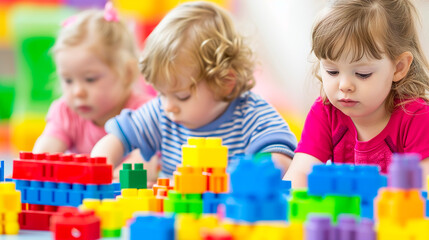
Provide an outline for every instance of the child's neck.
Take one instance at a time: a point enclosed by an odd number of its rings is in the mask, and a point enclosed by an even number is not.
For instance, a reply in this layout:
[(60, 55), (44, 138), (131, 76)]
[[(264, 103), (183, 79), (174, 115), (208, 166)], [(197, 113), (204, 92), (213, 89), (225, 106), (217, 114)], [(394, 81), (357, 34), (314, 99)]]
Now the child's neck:
[(382, 132), (387, 125), (390, 119), (391, 114), (386, 114), (376, 119), (360, 118), (362, 119), (356, 118), (352, 118), (352, 120), (355, 126), (357, 133), (357, 139), (360, 141), (368, 141), (372, 139)]

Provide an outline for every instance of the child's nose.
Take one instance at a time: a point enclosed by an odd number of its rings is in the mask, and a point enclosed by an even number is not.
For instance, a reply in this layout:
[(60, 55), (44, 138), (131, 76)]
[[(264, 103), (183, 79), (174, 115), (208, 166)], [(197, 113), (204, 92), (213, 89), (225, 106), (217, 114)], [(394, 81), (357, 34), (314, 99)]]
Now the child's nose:
[(355, 86), (351, 78), (347, 76), (343, 76), (340, 78), (339, 89), (343, 92), (353, 92), (355, 90)]
[(85, 88), (80, 84), (76, 84), (74, 87), (73, 92), (74, 96), (77, 97), (84, 97), (86, 94)]
[(176, 104), (175, 104), (173, 100), (172, 102), (170, 99), (165, 99), (163, 105), (164, 105), (164, 109), (166, 112), (173, 113), (178, 113), (178, 108)]

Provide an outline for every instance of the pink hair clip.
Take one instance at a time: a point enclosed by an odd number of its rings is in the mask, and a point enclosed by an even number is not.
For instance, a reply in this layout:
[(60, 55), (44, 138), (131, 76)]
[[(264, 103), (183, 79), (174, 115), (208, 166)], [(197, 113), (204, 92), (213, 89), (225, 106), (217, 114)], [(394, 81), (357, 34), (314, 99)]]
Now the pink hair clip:
[(65, 27), (73, 23), (74, 21), (75, 23), (76, 17), (74, 14), (73, 16), (71, 16), (62, 22), (62, 27)]
[(110, 2), (107, 2), (105, 6), (105, 10), (104, 17), (106, 21), (110, 21), (117, 22), (119, 21), (118, 15), (116, 9), (113, 8), (113, 4), (109, 1)]

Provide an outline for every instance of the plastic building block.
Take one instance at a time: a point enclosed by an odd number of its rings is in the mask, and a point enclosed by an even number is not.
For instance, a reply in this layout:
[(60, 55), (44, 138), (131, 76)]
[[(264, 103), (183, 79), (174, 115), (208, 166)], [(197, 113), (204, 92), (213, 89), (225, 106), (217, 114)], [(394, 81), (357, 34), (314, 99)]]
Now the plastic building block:
[(219, 226), (219, 222), (215, 215), (202, 215), (199, 219), (193, 214), (180, 214), (176, 216), (176, 239), (178, 240), (197, 239), (201, 239), (201, 229), (213, 229)]
[(210, 192), (206, 192), (202, 194), (203, 202), (203, 213), (217, 213), (218, 208), (219, 204), (224, 203), (224, 201), (227, 196), (227, 194), (218, 194)]
[(198, 215), (202, 214), (203, 210), (203, 203), (201, 194), (182, 194), (177, 192), (173, 190), (169, 190), (168, 193), (167, 198), (164, 199), (164, 212), (175, 213), (193, 213)]
[(19, 215), (19, 224), (21, 229), (26, 230), (32, 230), (49, 231), (50, 229), (50, 223), (51, 217), (56, 213), (54, 212), (41, 211), (27, 210), (23, 210)]
[[(13, 167), (13, 179), (44, 181), (85, 184), (111, 184), (112, 180), (112, 165), (106, 163), (106, 158), (102, 157), (96, 158), (90, 158), (84, 155), (60, 154), (34, 154), (30, 152), (20, 152), (20, 159), (14, 160)], [(28, 169), (32, 169), (32, 171), (28, 171)]]
[(379, 189), (388, 185), (386, 177), (381, 175), (378, 166), (345, 164), (333, 164), (331, 165), (314, 165), (312, 171), (308, 176), (308, 195), (323, 196), (328, 194), (349, 196), (353, 195), (357, 195), (366, 200), (371, 201), (376, 197)]
[(408, 189), (414, 189), (422, 187), (422, 170), (419, 164), (421, 157), (419, 154), (411, 153), (403, 154), (399, 154), (395, 153), (392, 158), (392, 162), (389, 166), (388, 183), (389, 187), (393, 188)]
[(220, 228), (221, 229), (208, 230), (204, 231), (201, 233), (202, 237), (203, 240), (233, 240), (233, 235), (228, 232), (227, 231)]
[(159, 216), (150, 215), (146, 216), (136, 216), (136, 218), (131, 221), (130, 226), (130, 240), (137, 240), (145, 238), (145, 239), (158, 240), (174, 240), (175, 233), (174, 229), (175, 219), (171, 216)]
[(425, 214), (425, 205), (426, 201), (423, 199), (419, 190), (408, 190), (394, 189), (384, 188), (380, 190), (379, 196), (375, 200), (375, 217), (380, 223), (384, 221), (388, 221), (392, 222), (401, 226), (405, 225), (409, 220), (416, 219), (420, 219), (424, 218)]
[(263, 221), (283, 220), (287, 220), (288, 214), (287, 202), (285, 198), (280, 194), (279, 195), (263, 200), (258, 199), (246, 198), (235, 197), (232, 195), (226, 197), (225, 202), (226, 218), (242, 221), (250, 222)]
[(322, 215), (310, 215), (308, 220), (305, 225), (306, 232), (305, 234), (307, 240), (376, 240), (376, 235), (374, 229), (374, 225), (372, 221), (367, 219), (362, 219), (361, 223), (357, 223), (355, 216), (343, 215), (339, 216), (338, 224), (336, 227), (331, 224), (331, 220), (330, 216)]
[(172, 190), (173, 188), (173, 186), (170, 186), (170, 180), (167, 178), (158, 178), (157, 180), (157, 184), (154, 184), (153, 188), (153, 193), (156, 197), (158, 189), (165, 189), (165, 191)]
[(4, 165), (4, 161), (2, 161), (4, 160), (0, 161), (0, 181), (3, 182), (4, 180), (4, 172), (5, 170)]
[(198, 167), (195, 167), (180, 165), (179, 164), (173, 174), (174, 178), (174, 190), (180, 193), (186, 194), (189, 193), (204, 193), (207, 188), (207, 180), (206, 176), (204, 176), (202, 172), (202, 168)]
[(20, 192), (15, 189), (15, 184), (11, 182), (1, 182), (0, 185), (0, 234), (4, 234), (13, 235), (18, 234), (19, 230), (18, 215), (21, 211)]
[(241, 196), (264, 199), (270, 196), (278, 194), (281, 190), (282, 181), (281, 180), (281, 171), (275, 167), (270, 155), (265, 155), (261, 156), (242, 156), (237, 163), (227, 170), (230, 171), (230, 191), (236, 196)]
[(51, 218), (51, 230), (54, 234), (54, 239), (59, 240), (71, 239), (94, 240), (100, 238), (100, 219), (95, 215), (93, 211), (88, 211), (80, 212), (75, 208), (61, 207), (56, 215)]
[[(157, 200), (153, 193), (152, 189), (122, 189), (122, 195), (116, 198), (124, 212), (125, 219), (130, 219), (135, 212), (154, 212), (158, 209), (156, 208)], [(84, 202), (85, 204), (85, 199)]]
[(138, 163), (134, 164), (134, 171), (132, 168), (132, 164), (125, 163), (122, 170), (120, 170), (120, 181), (121, 189), (127, 188), (146, 189), (147, 187), (147, 172), (144, 168), (143, 170), (143, 165), (142, 163)]
[(207, 186), (206, 191), (212, 192), (215, 193), (224, 193), (228, 192), (228, 181), (229, 177), (226, 173), (226, 169), (224, 168), (208, 168), (204, 170), (203, 175), (207, 176)]
[(114, 198), (113, 187), (111, 184), (103, 185), (99, 185), (89, 184), (85, 185), (81, 184), (73, 184), (65, 183), (47, 182), (35, 181), (17, 180), (13, 179), (17, 186), (17, 189), (22, 192), (22, 196), (21, 201), (24, 203), (59, 206), (79, 206), (82, 202), (84, 198), (92, 198), (99, 199)]
[(339, 214), (345, 213), (352, 214), (356, 216), (360, 216), (360, 199), (358, 196), (354, 196), (348, 197), (349, 196), (326, 195), (325, 197), (313, 196), (309, 196), (306, 190), (292, 190), (292, 196), (289, 200), (289, 221), (294, 222), (304, 222), (307, 218), (308, 214), (313, 213), (322, 213), (330, 215), (335, 223)]
[(185, 166), (199, 167), (206, 168), (226, 168), (228, 161), (228, 150), (226, 146), (222, 146), (222, 138), (202, 138), (192, 137), (187, 139), (189, 143), (182, 146), (182, 164)]

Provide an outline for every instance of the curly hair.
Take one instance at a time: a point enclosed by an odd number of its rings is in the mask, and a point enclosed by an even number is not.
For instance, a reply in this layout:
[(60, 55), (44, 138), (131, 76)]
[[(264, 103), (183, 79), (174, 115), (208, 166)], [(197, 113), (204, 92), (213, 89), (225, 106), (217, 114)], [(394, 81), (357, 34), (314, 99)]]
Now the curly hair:
[(104, 17), (104, 10), (89, 9), (81, 12), (74, 16), (72, 22), (63, 27), (60, 31), (53, 48), (54, 54), (65, 48), (86, 44), (89, 50), (95, 54), (121, 78), (124, 77), (126, 66), (130, 62), (135, 64), (135, 72), (130, 76), (134, 81), (138, 76), (138, 47), (134, 36), (129, 29), (125, 22), (121, 21), (106, 21)]
[[(352, 61), (357, 61), (365, 56), (375, 59), (381, 59), (384, 55), (393, 61), (400, 55), (408, 50), (414, 57), (408, 73), (401, 81), (394, 82), (385, 102), (385, 106), (388, 111), (392, 111), (395, 107), (395, 99), (401, 99), (396, 104), (403, 105), (408, 101), (419, 97), (428, 101), (427, 95), (429, 88), (429, 66), (420, 44), (415, 24), (418, 16), (416, 9), (410, 0), (336, 0), (324, 11), (314, 25), (312, 35), (312, 51), (318, 59), (329, 59), (335, 61), (348, 51), (353, 54)], [(320, 64), (318, 60), (313, 71), (314, 75), (321, 81), (319, 74)], [(322, 87), (321, 92), (323, 99), (327, 104), (327, 99)]]
[[(146, 80), (155, 87), (175, 84), (177, 74), (181, 74), (182, 67), (191, 66), (196, 69), (194, 76), (189, 76), (194, 86), (201, 81), (206, 81), (211, 90), (215, 93), (216, 97), (224, 101), (231, 101), (244, 92), (251, 89), (255, 83), (253, 72), (254, 68), (253, 53), (249, 46), (245, 44), (243, 37), (239, 35), (233, 23), (232, 19), (226, 11), (212, 3), (204, 2), (190, 2), (178, 6), (168, 13), (148, 37), (140, 60), (140, 69)], [(235, 86), (231, 93), (226, 96), (225, 90), (230, 79), (235, 80)]]

